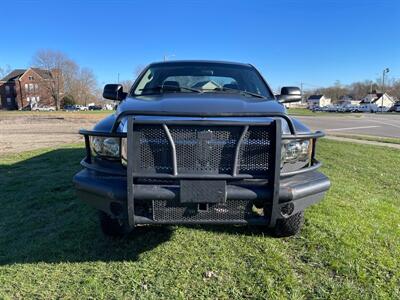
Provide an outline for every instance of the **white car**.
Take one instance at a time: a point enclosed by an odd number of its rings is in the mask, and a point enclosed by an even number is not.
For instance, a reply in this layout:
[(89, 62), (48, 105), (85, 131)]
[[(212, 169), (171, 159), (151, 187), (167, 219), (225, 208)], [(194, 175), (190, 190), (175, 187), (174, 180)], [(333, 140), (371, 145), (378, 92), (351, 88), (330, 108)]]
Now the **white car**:
[(83, 105), (75, 105), (76, 108), (81, 111), (88, 111), (88, 107)]
[(358, 110), (361, 112), (366, 112), (375, 113), (379, 110), (378, 109), (377, 105), (372, 103), (373, 104), (369, 103), (366, 103), (358, 106)]
[(383, 106), (379, 106), (377, 109), (377, 112), (388, 112), (390, 108), (388, 107)]
[(45, 105), (41, 106), (35, 106), (30, 109), (33, 111), (54, 111), (57, 109), (53, 106), (48, 106)]

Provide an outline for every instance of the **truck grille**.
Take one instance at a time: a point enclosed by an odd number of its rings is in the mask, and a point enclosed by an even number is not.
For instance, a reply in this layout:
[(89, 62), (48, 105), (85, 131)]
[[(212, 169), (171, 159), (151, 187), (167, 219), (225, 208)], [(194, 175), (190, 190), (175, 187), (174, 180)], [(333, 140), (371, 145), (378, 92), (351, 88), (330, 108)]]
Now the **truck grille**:
[(224, 203), (216, 203), (204, 205), (199, 207), (200, 204), (187, 204), (183, 205), (179, 201), (153, 200), (153, 217), (154, 221), (165, 222), (192, 222), (199, 221), (203, 222), (222, 221), (239, 221), (248, 219), (254, 216), (252, 209), (252, 202), (243, 200), (231, 200)]
[[(172, 140), (175, 145), (176, 153), (177, 170), (178, 174), (232, 174), (235, 160), (235, 152), (244, 128), (240, 126), (205, 126), (173, 125), (168, 127)], [(134, 135), (138, 141), (139, 152), (137, 157), (138, 163), (138, 172), (149, 173), (162, 173), (171, 174), (173, 170), (172, 155), (173, 149), (164, 128), (160, 125), (134, 125)], [(239, 147), (238, 163), (239, 163), (238, 173), (264, 177), (271, 167), (273, 158), (272, 143), (273, 138), (271, 126), (250, 126)]]

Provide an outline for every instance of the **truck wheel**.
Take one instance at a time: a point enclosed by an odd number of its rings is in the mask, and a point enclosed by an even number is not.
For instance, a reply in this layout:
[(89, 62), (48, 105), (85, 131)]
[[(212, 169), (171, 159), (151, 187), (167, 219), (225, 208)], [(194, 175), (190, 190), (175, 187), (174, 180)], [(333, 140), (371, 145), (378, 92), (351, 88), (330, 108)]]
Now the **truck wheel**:
[(277, 237), (287, 237), (295, 235), (300, 232), (301, 229), (304, 223), (304, 213), (305, 212), (301, 211), (285, 219), (278, 219), (276, 224), (274, 228), (273, 229), (274, 235)]
[(104, 212), (103, 211), (99, 211), (99, 218), (101, 229), (104, 234), (108, 236), (115, 237), (121, 237), (125, 235), (130, 232), (129, 227), (126, 223), (118, 219), (113, 218)]

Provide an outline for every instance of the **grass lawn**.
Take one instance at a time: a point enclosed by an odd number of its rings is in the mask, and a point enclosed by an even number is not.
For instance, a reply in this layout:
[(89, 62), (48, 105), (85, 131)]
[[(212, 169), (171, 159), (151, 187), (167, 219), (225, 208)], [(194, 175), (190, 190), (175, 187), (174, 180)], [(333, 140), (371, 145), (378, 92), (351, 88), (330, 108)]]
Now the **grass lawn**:
[(345, 134), (334, 133), (330, 133), (330, 135), (347, 138), (362, 140), (368, 141), (372, 141), (384, 143), (399, 144), (400, 144), (400, 138), (382, 137), (365, 135)]
[(71, 182), (72, 175), (80, 169), (79, 160), (85, 154), (81, 145), (38, 151), (0, 158), (0, 197), (2, 207), (0, 211), (0, 298), (60, 298), (75, 299), (90, 298), (117, 299), (121, 298), (166, 299), (220, 298), (225, 299), (261, 298), (326, 299), (400, 299), (400, 186), (399, 181), (400, 152), (393, 149), (323, 140), (319, 142), (319, 157), (325, 164), (322, 170), (332, 179), (332, 187), (324, 201), (306, 211), (306, 224), (300, 237), (279, 239), (268, 236), (260, 228), (204, 226), (141, 227), (138, 235), (122, 240), (113, 240), (103, 237), (97, 223), (96, 212), (76, 199)]

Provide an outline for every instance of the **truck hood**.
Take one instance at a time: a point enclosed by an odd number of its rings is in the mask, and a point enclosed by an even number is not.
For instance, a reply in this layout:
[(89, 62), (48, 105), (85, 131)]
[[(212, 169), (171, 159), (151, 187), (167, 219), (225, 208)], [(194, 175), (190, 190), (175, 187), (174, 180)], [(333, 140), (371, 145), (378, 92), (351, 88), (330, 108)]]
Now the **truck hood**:
[[(218, 116), (218, 114), (251, 113), (286, 113), (285, 106), (274, 100), (266, 100), (233, 94), (188, 94), (190, 93), (174, 94), (169, 94), (133, 97), (129, 97), (120, 103), (116, 113), (107, 117), (94, 126), (94, 130), (99, 131), (110, 131), (116, 119), (119, 114), (126, 111), (139, 112), (158, 112), (169, 113), (173, 116), (175, 114), (190, 114), (192, 113)], [(291, 117), (293, 123), (298, 133), (309, 133), (310, 129), (298, 120)], [(122, 132), (126, 132), (126, 118), (122, 118), (118, 131)], [(287, 126), (283, 126), (284, 132), (289, 134)], [(287, 124), (284, 120), (282, 124)]]
[(249, 113), (259, 113), (266, 112), (285, 113), (285, 107), (277, 101), (260, 99), (236, 94), (218, 94), (214, 93), (206, 94), (176, 93), (172, 94), (167, 94), (133, 97), (129, 97), (120, 103), (118, 107), (117, 114), (126, 111), (159, 112), (170, 113), (178, 113), (213, 114), (217, 115), (219, 114), (240, 113), (244, 112)]

